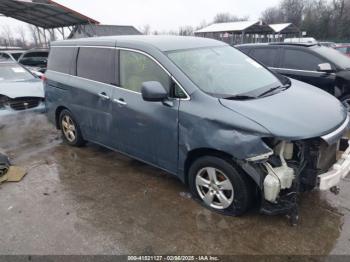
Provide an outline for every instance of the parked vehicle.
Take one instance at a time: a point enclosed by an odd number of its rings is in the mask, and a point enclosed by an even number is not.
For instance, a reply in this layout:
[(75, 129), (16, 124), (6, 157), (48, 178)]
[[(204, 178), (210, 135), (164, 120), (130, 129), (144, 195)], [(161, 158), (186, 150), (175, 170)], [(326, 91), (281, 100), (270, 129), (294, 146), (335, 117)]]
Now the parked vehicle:
[(47, 65), (47, 60), (49, 52), (49, 50), (47, 49), (31, 49), (22, 54), (18, 60), (18, 62), (25, 66), (31, 70), (38, 71), (42, 73), (44, 73), (46, 69)]
[(336, 47), (336, 43), (332, 42), (318, 42), (318, 44), (321, 44), (319, 45), (332, 48)]
[(286, 43), (307, 43), (311, 44), (313, 43), (317, 43), (316, 39), (312, 37), (303, 37), (299, 38), (285, 38), (284, 41)]
[(350, 59), (332, 48), (328, 48), (317, 44), (299, 44), (271, 43), (269, 44), (256, 44), (238, 45), (237, 48), (271, 69), (278, 73), (310, 84), (318, 87), (337, 97), (350, 109)]
[(65, 142), (73, 146), (82, 146), (87, 140), (121, 152), (174, 174), (188, 185), (193, 195), (209, 208), (225, 214), (236, 215), (243, 214), (257, 198), (256, 191), (262, 196), (261, 211), (268, 214), (287, 212), (296, 213), (295, 195), (302, 190), (309, 190), (316, 187), (322, 190), (333, 189), (350, 170), (350, 148), (345, 152), (340, 162), (336, 162), (336, 150), (340, 139), (348, 127), (349, 119), (346, 109), (336, 98), (319, 89), (304, 83), (274, 74), (244, 54), (222, 42), (206, 38), (165, 36), (117, 36), (52, 42), (46, 76), (45, 89), (48, 118), (61, 131)]
[(350, 44), (346, 45), (339, 45), (335, 47), (335, 49), (348, 56), (350, 56)]
[(4, 117), (12, 116), (19, 113), (28, 112), (38, 112), (43, 113), (45, 110), (43, 84), (41, 80), (30, 73), (27, 69), (15, 62), (10, 61), (6, 62), (0, 62), (0, 117), (2, 124)]
[(20, 57), (25, 51), (26, 50), (0, 50), (0, 59), (11, 59), (15, 61), (19, 61), (18, 60)]

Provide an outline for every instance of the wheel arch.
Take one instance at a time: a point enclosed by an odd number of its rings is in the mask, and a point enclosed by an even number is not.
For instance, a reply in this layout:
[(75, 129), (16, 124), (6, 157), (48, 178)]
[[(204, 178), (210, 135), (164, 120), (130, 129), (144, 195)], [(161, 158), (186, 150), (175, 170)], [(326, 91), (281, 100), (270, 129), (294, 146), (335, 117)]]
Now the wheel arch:
[(253, 182), (259, 186), (256, 181), (257, 179), (254, 175), (249, 173), (244, 169), (242, 167), (240, 163), (240, 161), (236, 160), (232, 155), (224, 151), (216, 150), (218, 149), (206, 148), (198, 148), (188, 152), (185, 162), (184, 167), (184, 181), (186, 185), (189, 185), (189, 171), (191, 164), (198, 159), (205, 156), (212, 156), (221, 158), (227, 161), (235, 167), (240, 172), (244, 172)]

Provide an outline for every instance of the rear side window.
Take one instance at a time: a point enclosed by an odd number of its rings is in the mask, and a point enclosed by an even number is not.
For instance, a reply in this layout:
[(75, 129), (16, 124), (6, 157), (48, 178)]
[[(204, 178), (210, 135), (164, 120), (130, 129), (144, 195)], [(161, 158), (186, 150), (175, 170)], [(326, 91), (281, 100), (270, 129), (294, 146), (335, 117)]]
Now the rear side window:
[(137, 92), (141, 92), (141, 87), (143, 82), (150, 81), (156, 81), (160, 82), (163, 86), (165, 88), (169, 91), (171, 79), (165, 71), (154, 61), (150, 58), (142, 54), (135, 52), (120, 50), (120, 75), (121, 87), (133, 91)]
[(73, 64), (73, 61), (75, 53), (75, 48), (69, 47), (52, 47), (50, 53), (48, 64), (48, 69), (51, 70), (63, 73), (69, 74), (72, 72), (71, 68)]
[(305, 51), (292, 49), (285, 49), (284, 57), (283, 62), (283, 68), (302, 70), (315, 71), (319, 70), (318, 69), (318, 65), (326, 62), (328, 62), (323, 60), (317, 56)]
[(100, 48), (80, 47), (77, 62), (77, 76), (100, 82), (108, 84), (115, 84), (116, 82), (115, 78), (116, 74), (115, 65), (116, 58), (115, 49), (109, 48)]
[(272, 67), (275, 66), (278, 54), (278, 50), (280, 49), (274, 48), (256, 48), (258, 49), (253, 49), (250, 53), (251, 56), (261, 63), (268, 67)]

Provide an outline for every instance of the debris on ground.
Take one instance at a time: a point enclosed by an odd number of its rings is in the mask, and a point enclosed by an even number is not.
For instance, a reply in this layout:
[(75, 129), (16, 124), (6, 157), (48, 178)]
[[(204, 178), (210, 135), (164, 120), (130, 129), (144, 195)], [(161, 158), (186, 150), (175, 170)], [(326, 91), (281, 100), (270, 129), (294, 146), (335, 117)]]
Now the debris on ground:
[(10, 163), (8, 157), (5, 155), (0, 153), (0, 183), (7, 180), (7, 175), (10, 165)]
[(9, 182), (18, 182), (26, 175), (26, 171), (23, 168), (15, 166), (11, 166), (9, 158), (5, 155), (0, 153), (0, 183), (2, 183), (6, 181)]

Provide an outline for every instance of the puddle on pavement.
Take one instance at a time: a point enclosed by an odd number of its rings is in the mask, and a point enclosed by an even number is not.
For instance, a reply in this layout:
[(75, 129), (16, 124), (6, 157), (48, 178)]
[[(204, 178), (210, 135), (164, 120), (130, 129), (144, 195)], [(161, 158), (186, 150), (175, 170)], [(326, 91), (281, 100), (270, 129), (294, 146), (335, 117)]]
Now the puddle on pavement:
[[(39, 191), (42, 212), (55, 214), (57, 208), (52, 203), (60, 203), (63, 216), (71, 217), (71, 234), (67, 229), (66, 244), (77, 250), (85, 243), (77, 243), (77, 236), (100, 240), (91, 244), (89, 251), (93, 253), (109, 253), (168, 254), (304, 254), (323, 255), (331, 253), (349, 253), (350, 182), (343, 183), (340, 195), (334, 196), (328, 193), (310, 192), (302, 196), (300, 209), (301, 219), (300, 226), (290, 227), (286, 218), (282, 216), (271, 217), (261, 215), (254, 210), (239, 218), (224, 216), (208, 211), (192, 199), (185, 186), (174, 177), (147, 165), (114, 152), (92, 144), (82, 148), (73, 148), (62, 144), (57, 132), (40, 116), (27, 125), (0, 130), (0, 149), (10, 152), (14, 161), (32, 169), (23, 181), (27, 190), (26, 197), (18, 197), (18, 201), (33, 201), (27, 204), (35, 209)], [(56, 227), (44, 229), (47, 239), (59, 229), (63, 230), (68, 227), (66, 220), (52, 218)], [(0, 192), (5, 190), (10, 192), (13, 185), (7, 185)], [(39, 221), (34, 223), (45, 223), (39, 217), (35, 217)], [(55, 245), (51, 249), (61, 250)], [(40, 249), (31, 248), (40, 253)], [(3, 204), (0, 200), (0, 209)], [(24, 222), (19, 219), (18, 223)]]

